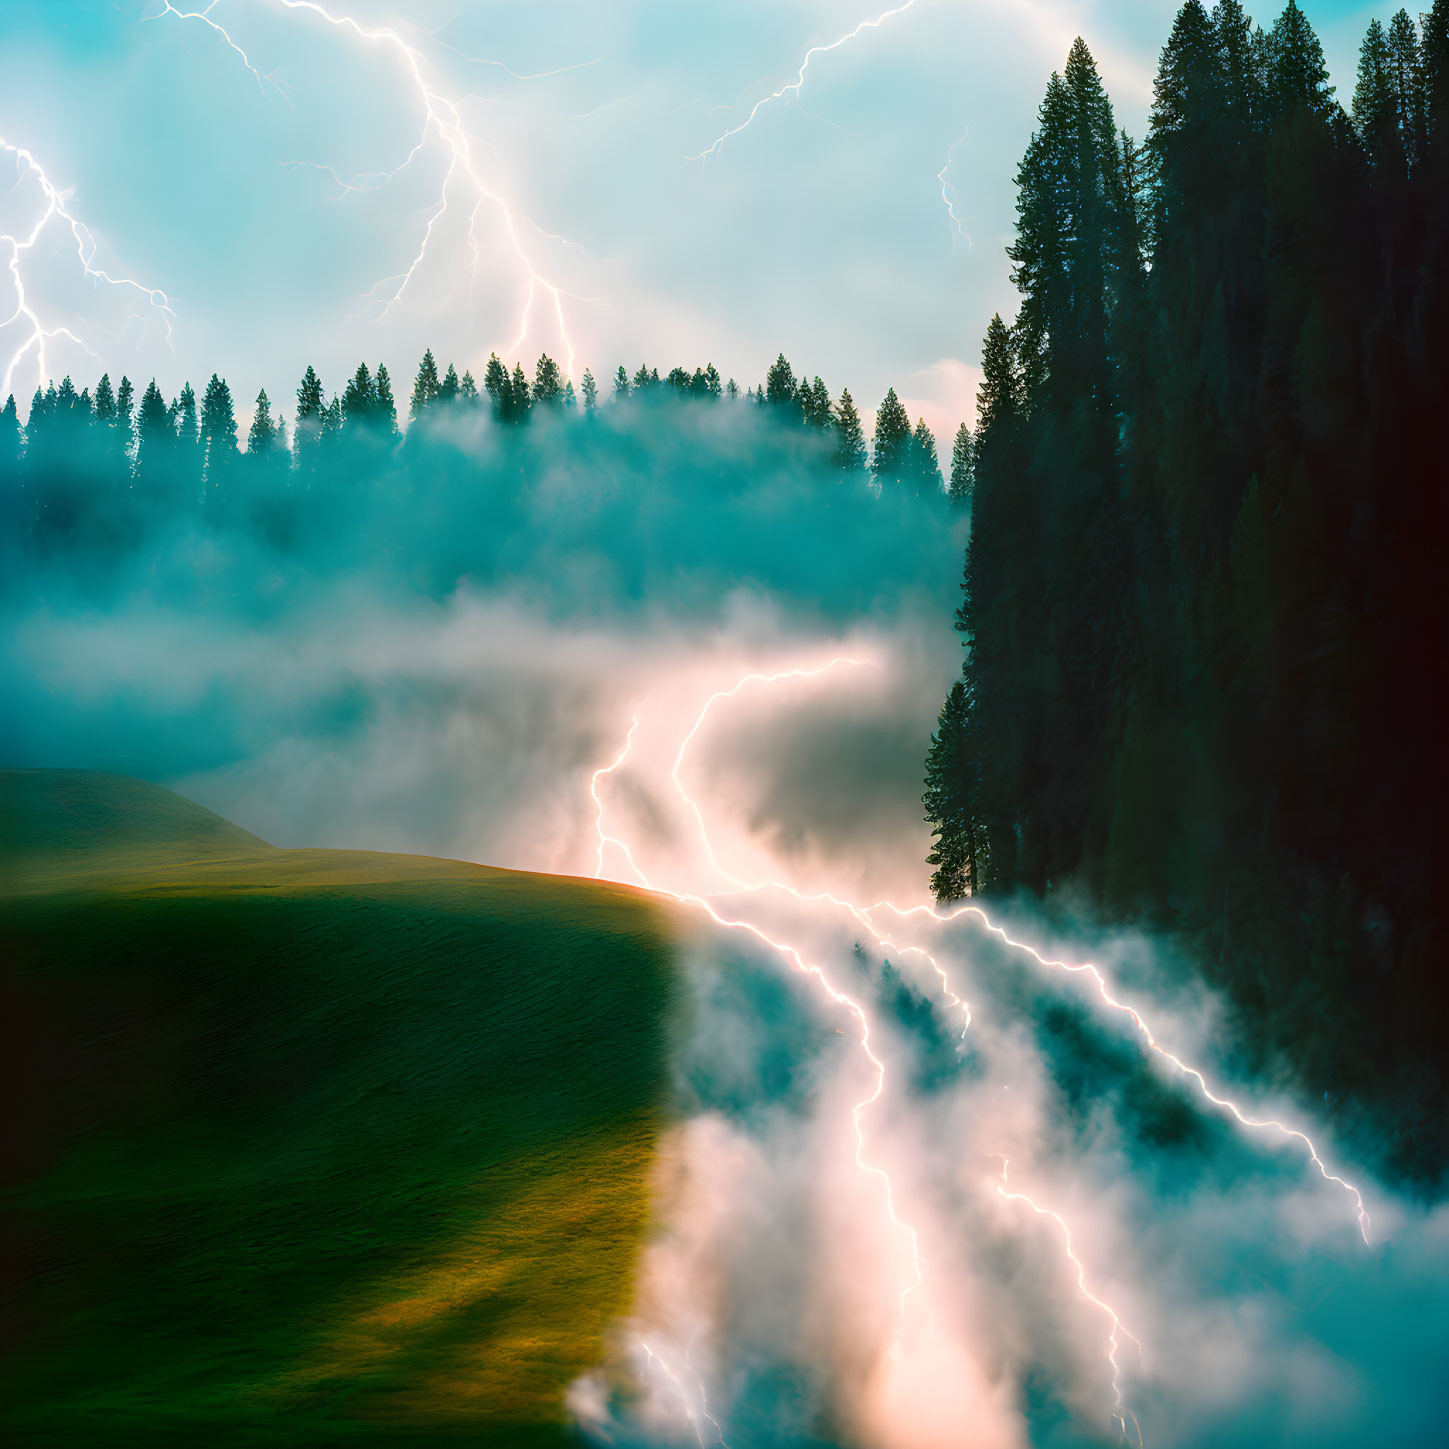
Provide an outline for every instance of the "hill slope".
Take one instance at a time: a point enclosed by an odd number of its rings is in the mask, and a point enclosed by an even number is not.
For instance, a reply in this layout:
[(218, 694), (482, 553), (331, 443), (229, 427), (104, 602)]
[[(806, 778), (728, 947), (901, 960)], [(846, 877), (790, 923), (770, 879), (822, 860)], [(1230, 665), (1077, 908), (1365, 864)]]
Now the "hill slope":
[(605, 1324), (626, 1306), (665, 1083), (665, 1022), (672, 978), (668, 919), (657, 902), (623, 888), (400, 855), (275, 849), (170, 792), (118, 777), (66, 772), (0, 772), (0, 1054), (20, 1102), (5, 1169), (4, 1357), (0, 1417), (12, 1442), (39, 1444), (408, 1442), (455, 1436), (468, 1442), (564, 1442), (563, 1388), (597, 1357)]

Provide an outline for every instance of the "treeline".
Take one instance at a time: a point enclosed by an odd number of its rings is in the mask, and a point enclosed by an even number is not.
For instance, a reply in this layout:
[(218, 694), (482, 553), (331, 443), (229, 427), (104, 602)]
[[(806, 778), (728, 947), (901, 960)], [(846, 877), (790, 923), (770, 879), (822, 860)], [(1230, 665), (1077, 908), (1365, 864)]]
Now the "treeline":
[[(329, 398), (315, 369), (308, 366), (297, 390), (291, 430), (262, 389), (243, 445), (230, 387), (214, 373), (199, 403), (190, 383), (168, 402), (153, 378), (138, 401), (128, 377), (113, 388), (109, 375), (78, 393), (69, 377), (36, 392), (23, 426), (13, 395), (0, 412), (0, 487), (13, 525), (38, 543), (104, 530), (123, 516), (128, 501), (153, 512), (159, 507), (224, 511), (249, 492), (310, 483), (319, 473), (385, 465), (382, 455), (426, 437), (430, 426), (485, 417), (511, 437), (524, 423), (545, 417), (587, 424), (604, 407), (632, 404), (637, 414), (686, 403), (747, 408), (800, 434), (844, 479), (929, 497), (945, 488), (933, 434), (921, 418), (914, 427), (893, 388), (876, 411), (873, 448), (868, 448), (861, 417), (848, 389), (835, 400), (820, 378), (798, 378), (782, 354), (757, 389), (723, 381), (713, 364), (695, 370), (617, 369), (605, 397), (587, 369), (578, 390), (549, 356), (540, 356), (531, 379), (519, 362), (510, 367), (491, 355), (480, 388), (469, 370), (440, 369), (430, 349), (419, 365), (408, 403), (406, 441), (388, 369), (360, 364), (342, 390)], [(950, 492), (959, 502), (970, 494), (971, 438), (964, 423), (954, 446)]]
[(1285, 1060), (1399, 1169), (1433, 1178), (1449, 1163), (1444, 857), (1446, 604), (1442, 570), (1449, 491), (1443, 436), (1449, 378), (1449, 0), (1369, 26), (1350, 109), (1337, 103), (1317, 37), (1293, 0), (1266, 32), (1233, 0), (1187, 0), (1162, 53), (1146, 144), (1119, 133), (1091, 55), (1079, 39), (1050, 83), (1018, 175), (1018, 234), (1009, 252), (1022, 301), (1015, 323), (991, 319), (976, 434), (973, 525), (957, 624), (969, 653), (942, 712), (927, 766), (926, 809), (936, 831), (932, 884), (941, 900), (973, 893), (1085, 896), (1100, 909), (1177, 928), (1240, 1008), (1260, 1068)]

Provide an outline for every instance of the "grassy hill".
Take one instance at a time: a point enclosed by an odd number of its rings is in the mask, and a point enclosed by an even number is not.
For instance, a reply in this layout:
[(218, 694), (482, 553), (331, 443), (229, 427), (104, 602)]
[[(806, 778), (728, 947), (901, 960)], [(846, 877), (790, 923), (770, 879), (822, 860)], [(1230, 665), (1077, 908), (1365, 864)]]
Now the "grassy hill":
[(273, 848), (191, 802), (140, 781), (81, 772), (0, 771), (0, 1069), (8, 1080), (0, 1272), (0, 1439), (34, 1446), (367, 1442), (566, 1443), (563, 1389), (599, 1355), (605, 1325), (627, 1306), (665, 1085), (665, 1024), (672, 978), (669, 917), (656, 901), (620, 887), (416, 857)]

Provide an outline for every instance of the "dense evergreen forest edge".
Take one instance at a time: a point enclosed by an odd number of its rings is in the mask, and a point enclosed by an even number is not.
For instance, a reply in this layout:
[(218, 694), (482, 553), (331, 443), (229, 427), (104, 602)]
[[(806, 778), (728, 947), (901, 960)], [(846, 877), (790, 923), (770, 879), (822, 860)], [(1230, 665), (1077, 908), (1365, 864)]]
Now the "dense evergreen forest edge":
[[(194, 508), (205, 521), (221, 521), (272, 483), (309, 482), (317, 472), (385, 456), (405, 443), (390, 375), (384, 364), (371, 371), (363, 361), (341, 391), (329, 399), (315, 368), (308, 366), (298, 388), (291, 432), (264, 389), (257, 397), (243, 450), (232, 391), (225, 379), (213, 373), (199, 402), (189, 382), (169, 403), (153, 378), (138, 401), (128, 376), (114, 387), (108, 373), (78, 393), (70, 377), (36, 390), (23, 424), (13, 392), (0, 411), (0, 481), (9, 505), (13, 533), (35, 547), (68, 546), (106, 526), (166, 505), (181, 513)], [(871, 447), (849, 389), (834, 400), (821, 378), (798, 377), (782, 353), (759, 385), (741, 390), (733, 378), (724, 383), (715, 367), (674, 368), (662, 379), (657, 368), (641, 365), (632, 376), (620, 364), (603, 399), (591, 371), (585, 370), (578, 391), (551, 357), (540, 356), (531, 380), (520, 362), (508, 368), (495, 354), (489, 358), (481, 390), (469, 370), (460, 376), (452, 363), (442, 374), (430, 348), (419, 365), (408, 407), (412, 445), (425, 446), (430, 424), (442, 429), (483, 417), (510, 430), (535, 420), (590, 422), (605, 402), (657, 409), (684, 402), (759, 408), (770, 423), (800, 430), (811, 460), (842, 477), (929, 498), (945, 489), (935, 437), (922, 417), (915, 425), (892, 387), (877, 410)], [(970, 492), (970, 431), (963, 423), (955, 439), (948, 494), (963, 503)]]
[(963, 600), (955, 623), (968, 650), (932, 740), (925, 801), (935, 832), (933, 888), (939, 899), (1023, 896), (1172, 932), (1233, 1004), (1251, 1068), (1311, 1091), (1361, 1157), (1433, 1193), (1449, 1161), (1445, 889), (1441, 886), (1446, 622), (1442, 559), (1448, 478), (1442, 432), (1449, 353), (1449, 0), (1368, 26), (1350, 109), (1337, 102), (1318, 39), (1294, 0), (1265, 31), (1233, 0), (1187, 0), (1162, 52), (1145, 144), (1120, 134), (1091, 54), (1079, 39), (1048, 87), (1018, 175), (1018, 229), (1009, 253), (1022, 303), (1013, 323), (994, 316), (985, 338)]

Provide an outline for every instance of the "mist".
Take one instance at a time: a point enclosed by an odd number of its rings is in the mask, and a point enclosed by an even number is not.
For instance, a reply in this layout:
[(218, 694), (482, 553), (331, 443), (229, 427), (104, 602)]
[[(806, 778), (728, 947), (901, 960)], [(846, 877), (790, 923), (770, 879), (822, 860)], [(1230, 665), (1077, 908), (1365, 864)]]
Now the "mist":
[[(892, 791), (872, 781), (830, 834), (838, 841), (864, 830), (918, 862), (925, 848), (916, 785), (938, 698), (960, 655), (947, 621), (957, 589), (965, 520), (941, 498), (881, 498), (842, 480), (823, 446), (748, 406), (613, 406), (588, 425), (537, 417), (524, 438), (473, 415), (432, 420), (400, 444), (363, 437), (308, 477), (249, 471), (241, 458), (225, 499), (182, 500), (135, 486), (118, 499), (79, 479), (71, 510), (90, 524), (57, 541), (36, 533), (11, 555), (3, 594), (5, 711), (0, 746), (11, 763), (112, 769), (168, 783), (277, 844), (408, 850), (567, 873), (589, 861), (587, 774), (619, 747), (634, 699), (666, 682), (727, 675), (733, 664), (847, 639), (891, 665), (865, 714), (836, 719), (840, 750), (872, 753)], [(794, 799), (841, 784), (790, 769), (788, 739), (748, 762), (754, 785), (771, 784), (781, 817), (759, 827), (797, 833)]]
[(929, 838), (921, 817), (921, 760), (962, 651), (951, 628), (969, 516), (946, 501), (845, 481), (819, 441), (749, 405), (617, 404), (591, 421), (541, 418), (513, 433), (480, 417), (439, 416), (400, 441), (355, 439), (310, 474), (248, 469), (243, 457), (225, 490), (193, 500), (73, 475), (68, 503), (13, 540), (4, 561), (1, 748), (8, 764), (105, 769), (162, 781), (275, 844), (416, 852), (643, 884), (691, 901), (673, 1062), (674, 1124), (657, 1170), (654, 1226), (631, 1315), (616, 1326), (606, 1363), (575, 1385), (569, 1404), (583, 1433), (604, 1444), (1056, 1448), (1090, 1444), (1323, 1446), (1434, 1442), (1449, 1406), (1438, 1370), (1449, 1354), (1449, 1212), (1410, 1205), (1342, 1160), (1303, 1103), (1242, 1076), (1227, 1016), (1163, 942), (1016, 908), (1007, 925), (1050, 957), (1097, 961), (1170, 1046), (1251, 1111), (1311, 1132), (1330, 1167), (1362, 1189), (1374, 1222), (1366, 1244), (1347, 1193), (1317, 1173), (1297, 1140), (1244, 1129), (1148, 1052), (1130, 1024), (1095, 1001), (1084, 983), (1000, 943), (969, 918), (950, 923), (842, 907), (924, 903)]

